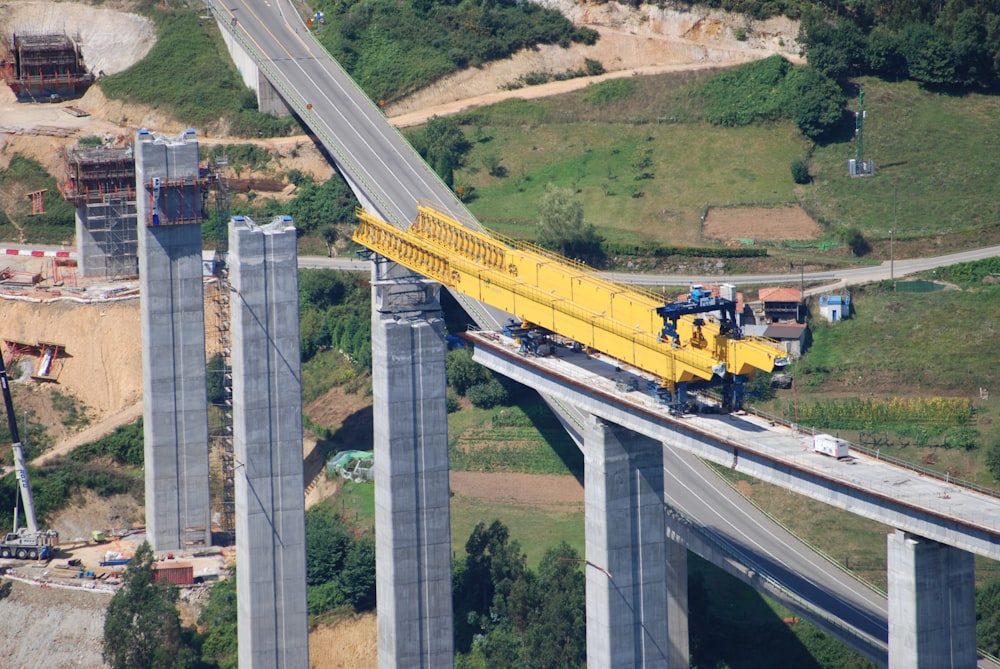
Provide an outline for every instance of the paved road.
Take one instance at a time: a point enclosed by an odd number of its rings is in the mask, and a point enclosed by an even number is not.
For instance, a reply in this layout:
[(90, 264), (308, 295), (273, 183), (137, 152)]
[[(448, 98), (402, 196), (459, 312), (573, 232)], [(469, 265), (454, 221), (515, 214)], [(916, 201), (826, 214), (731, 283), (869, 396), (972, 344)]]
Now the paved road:
[[(815, 290), (824, 290), (830, 287), (858, 285), (901, 277), (955, 264), (1000, 256), (1000, 245), (938, 256), (900, 260), (864, 267), (805, 273), (728, 275), (693, 275), (605, 272), (601, 275), (617, 283), (640, 285), (669, 285), (688, 286), (692, 284), (724, 281), (741, 285), (758, 284), (774, 285), (804, 282), (812, 283), (824, 282), (824, 287)], [(300, 256), (298, 265), (304, 268), (321, 268), (347, 270), (369, 271), (369, 264), (355, 257), (343, 256), (330, 258), (318, 256)]]
[[(665, 491), (669, 504), (689, 518), (695, 518), (712, 541), (721, 545), (743, 565), (777, 583), (781, 589), (827, 613), (837, 627), (851, 628), (854, 635), (862, 637), (858, 650), (865, 650), (870, 659), (885, 662), (888, 634), (888, 607), (886, 597), (818, 555), (815, 550), (776, 523), (727, 485), (720, 485), (719, 477), (694, 456), (672, 449), (665, 449)], [(827, 630), (846, 641), (846, 630), (828, 627)]]

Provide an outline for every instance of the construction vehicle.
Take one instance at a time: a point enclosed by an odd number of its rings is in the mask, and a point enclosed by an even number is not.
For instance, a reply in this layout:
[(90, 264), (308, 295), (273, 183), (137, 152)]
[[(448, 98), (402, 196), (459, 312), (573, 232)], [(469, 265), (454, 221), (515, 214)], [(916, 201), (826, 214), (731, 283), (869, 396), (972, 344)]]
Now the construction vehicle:
[(787, 353), (774, 340), (745, 336), (735, 322), (735, 304), (694, 286), (689, 300), (670, 303), (656, 293), (609, 282), (584, 265), (532, 245), (470, 228), (441, 212), (422, 205), (408, 230), (402, 230), (360, 209), (353, 239), (370, 251), (463, 294), (517, 317), (514, 336), (526, 354), (547, 349), (546, 338), (553, 333), (576, 342), (587, 350), (597, 351), (655, 377), (646, 389), (664, 403), (681, 411), (687, 410), (687, 392), (712, 387), (721, 388), (724, 406), (732, 411), (742, 409), (744, 384), (755, 371), (769, 372), (788, 363)]
[(58, 533), (53, 530), (38, 530), (34, 506), (22, 444), (19, 436), (5, 362), (0, 352), (0, 379), (10, 434), (13, 444), (14, 466), (19, 485), (20, 498), (23, 503), (27, 527), (20, 528), (17, 502), (15, 500), (13, 531), (6, 534), (0, 542), (0, 558), (33, 559), (48, 559), (58, 544)]

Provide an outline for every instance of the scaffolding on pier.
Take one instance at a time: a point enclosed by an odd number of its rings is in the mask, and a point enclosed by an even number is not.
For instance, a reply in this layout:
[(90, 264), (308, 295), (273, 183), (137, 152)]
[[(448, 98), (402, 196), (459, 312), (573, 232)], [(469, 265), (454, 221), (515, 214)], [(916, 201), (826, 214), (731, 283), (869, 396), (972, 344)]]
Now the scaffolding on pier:
[(85, 91), (94, 81), (94, 76), (85, 65), (81, 48), (78, 42), (64, 33), (14, 33), (11, 39), (0, 38), (0, 49), (2, 57), (0, 61), (0, 74), (18, 97), (22, 99), (33, 99), (42, 98), (57, 99), (63, 96), (75, 96)]
[(106, 278), (114, 280), (135, 277), (138, 273), (138, 250), (136, 193), (134, 157), (131, 148), (99, 147), (71, 150), (66, 153), (66, 178), (59, 186), (64, 199), (75, 205), (80, 226), (78, 232), (85, 240), (80, 246), (80, 266), (85, 274), (94, 275), (103, 273)]

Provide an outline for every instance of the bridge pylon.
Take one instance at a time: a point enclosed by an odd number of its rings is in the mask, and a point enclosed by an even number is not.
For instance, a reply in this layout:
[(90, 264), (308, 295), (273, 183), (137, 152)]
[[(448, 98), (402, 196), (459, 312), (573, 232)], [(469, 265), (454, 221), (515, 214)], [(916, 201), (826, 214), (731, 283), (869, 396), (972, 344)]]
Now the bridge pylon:
[(453, 622), (451, 584), (450, 501), (447, 429), (444, 323), (439, 302), (440, 285), (413, 274), (398, 265), (376, 256), (373, 271), (372, 367), (373, 371), (377, 605), (378, 615), (378, 664), (381, 669), (435, 669), (454, 666)]
[(663, 669), (689, 666), (687, 611), (687, 576), (686, 549), (665, 537), (663, 443), (590, 414), (584, 428), (585, 471), (587, 659), (589, 667)]

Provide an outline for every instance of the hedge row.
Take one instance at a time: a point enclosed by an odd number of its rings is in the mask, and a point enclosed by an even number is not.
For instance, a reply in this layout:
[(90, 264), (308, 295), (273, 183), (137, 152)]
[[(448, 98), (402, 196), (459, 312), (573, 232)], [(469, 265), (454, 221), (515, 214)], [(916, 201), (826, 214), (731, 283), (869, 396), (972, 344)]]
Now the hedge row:
[(601, 245), (601, 249), (605, 255), (649, 256), (658, 257), (676, 256), (699, 257), (728, 258), (743, 258), (764, 257), (768, 254), (766, 248), (752, 247), (686, 247), (666, 246), (647, 244), (633, 244), (610, 242), (604, 241)]

